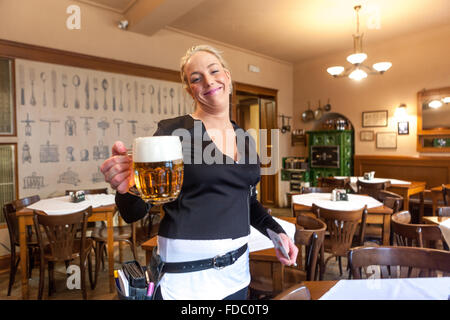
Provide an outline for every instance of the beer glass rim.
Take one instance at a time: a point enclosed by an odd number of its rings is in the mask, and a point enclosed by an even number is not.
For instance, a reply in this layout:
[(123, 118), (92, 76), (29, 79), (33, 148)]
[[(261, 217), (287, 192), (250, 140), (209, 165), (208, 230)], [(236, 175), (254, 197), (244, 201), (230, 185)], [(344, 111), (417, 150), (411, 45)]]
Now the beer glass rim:
[[(147, 137), (138, 137), (134, 139), (133, 144), (133, 149), (132, 153), (133, 157), (133, 161), (138, 162), (148, 162), (171, 161), (183, 159), (182, 148), (181, 141), (179, 136), (149, 136)], [(144, 146), (142, 148), (136, 146)]]

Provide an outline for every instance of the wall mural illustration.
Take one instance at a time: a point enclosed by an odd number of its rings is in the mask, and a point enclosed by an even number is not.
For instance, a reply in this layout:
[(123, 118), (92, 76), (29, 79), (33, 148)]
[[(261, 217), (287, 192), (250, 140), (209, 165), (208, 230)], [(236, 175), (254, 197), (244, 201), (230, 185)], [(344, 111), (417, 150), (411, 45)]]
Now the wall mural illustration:
[(16, 75), (17, 118), (19, 149), (19, 196), (24, 197), (39, 193), (42, 199), (51, 196), (64, 195), (66, 189), (83, 189), (107, 187), (100, 170), (101, 163), (111, 155), (111, 147), (115, 141), (122, 140), (129, 149), (135, 137), (153, 135), (160, 120), (193, 113), (193, 100), (182, 88), (181, 83), (66, 66), (18, 59), (15, 61)]

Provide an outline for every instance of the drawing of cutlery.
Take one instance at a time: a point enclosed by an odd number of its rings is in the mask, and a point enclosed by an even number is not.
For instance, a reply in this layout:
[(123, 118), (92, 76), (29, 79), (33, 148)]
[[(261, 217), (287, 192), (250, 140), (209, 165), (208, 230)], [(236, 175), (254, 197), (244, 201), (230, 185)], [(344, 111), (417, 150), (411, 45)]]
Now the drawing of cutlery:
[(165, 86), (163, 90), (164, 104), (164, 114), (167, 114), (167, 89)]
[(122, 111), (123, 111), (123, 101), (122, 96), (123, 88), (123, 84), (122, 80), (119, 80), (119, 87), (120, 97), (119, 110)]
[(66, 88), (68, 84), (67, 82), (68, 80), (67, 81), (67, 76), (66, 74), (62, 74), (62, 85), (64, 89), (64, 97), (63, 106), (64, 108), (68, 108), (68, 104), (66, 98)]
[(160, 91), (160, 87), (158, 87), (157, 99), (158, 105), (158, 114), (161, 115), (161, 98)]
[(80, 84), (80, 77), (78, 75), (74, 75), (72, 79), (72, 82), (75, 88), (75, 100), (74, 105), (75, 109), (79, 109), (80, 107), (80, 103), (78, 97), (78, 88)]
[(87, 77), (85, 86), (85, 90), (86, 102), (85, 106), (87, 110), (90, 109), (90, 104), (89, 97), (90, 99), (89, 84), (89, 77)]
[(105, 79), (103, 79), (102, 83), (102, 87), (104, 91), (104, 102), (103, 109), (106, 110), (107, 110), (108, 106), (107, 108), (106, 96), (106, 92), (108, 88), (108, 81)]
[(137, 114), (138, 110), (138, 86), (137, 81), (134, 81), (134, 89), (135, 105), (135, 111)]
[(21, 105), (25, 105), (25, 76), (24, 67), (23, 65), (19, 65), (19, 80), (20, 90), (21, 92), (20, 97)]
[(53, 107), (56, 108), (57, 106), (56, 90), (57, 88), (57, 75), (55, 70), (52, 70), (51, 74), (52, 82), (53, 101)]
[(146, 88), (145, 84), (142, 84), (141, 86), (142, 102), (142, 113), (146, 112), (145, 111), (145, 96)]
[(47, 102), (46, 97), (46, 87), (45, 89), (46, 76), (45, 72), (41, 72), (40, 75), (41, 81), (42, 79), (43, 93), (43, 103), (42, 101), (43, 106), (46, 106)]
[(149, 88), (149, 92), (151, 96), (150, 97), (150, 113), (153, 114), (154, 112), (153, 105), (152, 101), (153, 103), (153, 98), (152, 98), (154, 94), (154, 89), (153, 85), (150, 85)]
[(115, 78), (112, 78), (111, 91), (112, 89), (112, 108), (115, 113), (116, 109), (116, 97), (115, 92), (116, 94), (115, 87), (116, 87), (115, 82)]
[(36, 104), (36, 100), (34, 94), (34, 89), (35, 73), (34, 68), (31, 68), (30, 71), (30, 77), (32, 93), (30, 101), (30, 104), (33, 106), (37, 105)]
[(131, 85), (129, 82), (126, 84), (126, 88), (128, 92), (128, 112), (131, 112), (131, 88), (132, 90)]
[(173, 116), (174, 112), (174, 108), (173, 103), (174, 93), (175, 93), (173, 88), (170, 88), (169, 95), (170, 93), (171, 101), (171, 113)]
[(97, 110), (98, 110), (99, 107), (97, 99), (98, 82), (98, 80), (99, 79), (95, 78), (93, 80), (94, 97), (94, 109)]

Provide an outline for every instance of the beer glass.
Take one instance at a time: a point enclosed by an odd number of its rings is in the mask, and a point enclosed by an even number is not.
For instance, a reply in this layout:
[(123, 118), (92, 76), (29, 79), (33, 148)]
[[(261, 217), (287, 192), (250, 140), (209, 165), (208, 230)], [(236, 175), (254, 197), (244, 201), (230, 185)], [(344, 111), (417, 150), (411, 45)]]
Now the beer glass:
[(181, 190), (184, 172), (182, 148), (181, 142), (179, 136), (153, 136), (151, 137), (140, 137), (135, 139), (133, 143), (132, 155), (133, 159), (133, 171), (135, 186), (130, 188), (129, 193), (139, 196), (145, 201), (155, 205), (159, 205), (173, 201), (177, 198)]

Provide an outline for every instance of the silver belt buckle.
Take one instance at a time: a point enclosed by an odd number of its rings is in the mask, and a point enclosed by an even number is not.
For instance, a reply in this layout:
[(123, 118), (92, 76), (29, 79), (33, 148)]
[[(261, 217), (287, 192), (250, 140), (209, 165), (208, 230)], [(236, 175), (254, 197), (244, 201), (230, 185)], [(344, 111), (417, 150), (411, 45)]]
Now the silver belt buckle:
[(218, 266), (217, 263), (217, 259), (224, 256), (225, 255), (216, 255), (213, 259), (213, 265), (214, 269), (219, 270), (223, 269), (226, 266)]

